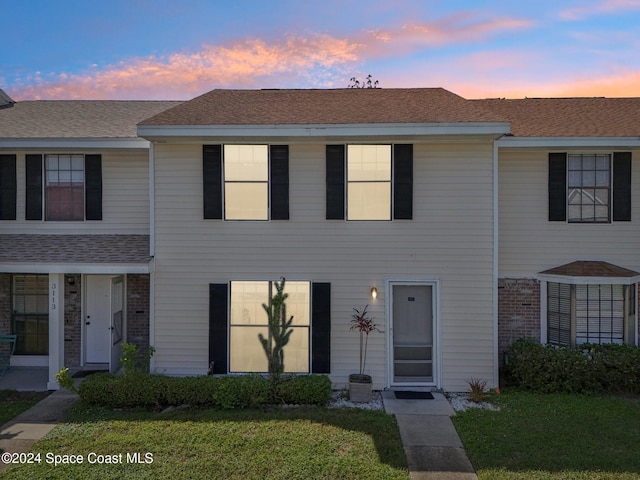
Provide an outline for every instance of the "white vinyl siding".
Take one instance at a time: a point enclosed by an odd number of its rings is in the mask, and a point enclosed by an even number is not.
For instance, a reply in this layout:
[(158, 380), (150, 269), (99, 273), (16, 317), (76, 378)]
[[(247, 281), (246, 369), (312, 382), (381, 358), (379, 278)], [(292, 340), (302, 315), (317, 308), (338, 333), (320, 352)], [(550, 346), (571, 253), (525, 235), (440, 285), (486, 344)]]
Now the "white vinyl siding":
[[(16, 152), (17, 158), (16, 166), (17, 174), (16, 221), (2, 222), (3, 233), (64, 234), (149, 234), (149, 181), (148, 174), (149, 152), (145, 150), (99, 151), (93, 152), (83, 150), (82, 154), (97, 153), (102, 154), (102, 179), (103, 185), (102, 198), (103, 220), (90, 222), (78, 221), (69, 222), (61, 221), (25, 221), (25, 152)], [(71, 153), (66, 150), (58, 153), (65, 154)], [(46, 151), (50, 154), (55, 154), (55, 151)]]
[[(548, 221), (548, 150), (499, 150), (499, 277), (532, 278), (539, 272), (575, 260), (602, 260), (631, 270), (640, 271), (640, 251), (637, 240), (640, 236), (640, 184), (640, 151), (633, 151), (632, 178), (632, 221), (607, 223), (572, 223)], [(569, 150), (569, 154), (582, 152), (582, 150)]]
[[(202, 220), (202, 145), (155, 145), (155, 306), (155, 369), (170, 374), (207, 373), (209, 340), (209, 284), (245, 280), (276, 280), (282, 275), (289, 281), (331, 282), (331, 378), (335, 385), (343, 385), (358, 366), (358, 336), (347, 327), (354, 308), (367, 305), (377, 324), (385, 325), (385, 278), (438, 278), (441, 282), (441, 353), (442, 387), (451, 390), (466, 390), (469, 377), (493, 378), (493, 192), (492, 143), (414, 143), (414, 219), (408, 222), (345, 222), (335, 226), (325, 219), (325, 144), (289, 144), (290, 188), (290, 220), (286, 222), (208, 222)], [(384, 386), (387, 361), (385, 343), (386, 333), (370, 335), (367, 368), (377, 388)], [(372, 301), (370, 294), (372, 285), (378, 288), (378, 298)]]

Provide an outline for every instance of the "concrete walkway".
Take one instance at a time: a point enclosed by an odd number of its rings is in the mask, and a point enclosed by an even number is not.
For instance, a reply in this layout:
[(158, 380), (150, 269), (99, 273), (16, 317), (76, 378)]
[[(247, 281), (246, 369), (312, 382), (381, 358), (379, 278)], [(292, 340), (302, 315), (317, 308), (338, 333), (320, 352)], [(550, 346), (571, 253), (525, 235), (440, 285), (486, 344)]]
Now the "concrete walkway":
[(397, 400), (393, 391), (383, 391), (382, 395), (385, 411), (396, 416), (408, 464), (411, 480), (477, 480), (477, 476), (468, 458), (450, 417), (456, 414), (443, 394), (433, 392), (434, 400)]
[[(52, 430), (63, 418), (65, 410), (79, 400), (78, 395), (65, 390), (61, 390), (53, 393), (42, 400), (28, 410), (23, 412), (7, 423), (0, 427), (0, 452), (18, 453), (28, 451), (32, 445)], [(10, 466), (0, 461), (0, 472)]]

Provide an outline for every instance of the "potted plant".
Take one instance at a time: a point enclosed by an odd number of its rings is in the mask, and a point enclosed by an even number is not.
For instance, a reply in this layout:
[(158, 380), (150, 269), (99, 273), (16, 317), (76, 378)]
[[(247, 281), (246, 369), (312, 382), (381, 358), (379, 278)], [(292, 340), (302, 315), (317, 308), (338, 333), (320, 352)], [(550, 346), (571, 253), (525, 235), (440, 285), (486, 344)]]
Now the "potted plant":
[(371, 376), (364, 373), (366, 364), (366, 358), (369, 334), (374, 331), (379, 331), (377, 324), (374, 323), (372, 318), (368, 316), (367, 305), (361, 311), (355, 308), (350, 323), (350, 330), (358, 330), (360, 337), (360, 343), (359, 374), (349, 374), (349, 390), (350, 400), (356, 402), (367, 402), (371, 400), (372, 390), (372, 380)]

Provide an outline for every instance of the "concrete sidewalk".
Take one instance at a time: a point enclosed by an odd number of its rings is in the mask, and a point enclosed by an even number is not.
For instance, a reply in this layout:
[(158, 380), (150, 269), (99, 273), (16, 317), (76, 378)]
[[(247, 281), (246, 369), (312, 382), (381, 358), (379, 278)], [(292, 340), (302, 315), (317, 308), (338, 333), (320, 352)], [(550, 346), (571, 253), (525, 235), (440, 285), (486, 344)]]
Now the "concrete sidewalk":
[[(60, 390), (53, 393), (42, 400), (28, 410), (23, 412), (10, 421), (0, 427), (0, 452), (18, 453), (28, 451), (32, 445), (52, 430), (63, 418), (65, 410), (79, 400), (79, 395), (64, 390)], [(0, 461), (0, 472), (10, 466)]]
[(433, 392), (434, 400), (397, 400), (393, 391), (383, 391), (382, 395), (385, 411), (396, 416), (408, 464), (411, 480), (477, 480), (477, 476), (468, 458), (450, 417), (456, 414), (443, 394)]

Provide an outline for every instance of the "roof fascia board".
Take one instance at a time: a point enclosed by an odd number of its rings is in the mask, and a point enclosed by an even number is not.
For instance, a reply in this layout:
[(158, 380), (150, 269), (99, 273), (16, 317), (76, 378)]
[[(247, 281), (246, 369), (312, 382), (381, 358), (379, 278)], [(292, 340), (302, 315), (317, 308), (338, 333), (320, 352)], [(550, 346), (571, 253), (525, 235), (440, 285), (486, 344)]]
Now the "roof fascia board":
[(537, 274), (537, 278), (542, 281), (557, 283), (579, 284), (581, 285), (588, 284), (590, 285), (601, 284), (631, 285), (640, 282), (640, 276), (626, 277), (609, 277), (587, 276), (571, 276), (547, 274)]
[(435, 123), (417, 124), (413, 123), (399, 124), (342, 124), (276, 125), (176, 125), (138, 125), (138, 136), (149, 139), (159, 139), (165, 137), (254, 137), (258, 136), (267, 137), (321, 137), (334, 136), (339, 137), (362, 136), (395, 136), (428, 135), (493, 135), (497, 137), (509, 133), (509, 123), (503, 122), (462, 122), (458, 123)]
[(608, 147), (631, 148), (640, 147), (640, 137), (518, 137), (506, 136), (499, 139), (497, 142), (499, 148), (560, 148), (583, 147), (593, 148), (600, 147)]
[(48, 273), (81, 274), (147, 274), (152, 272), (152, 267), (151, 262), (146, 264), (134, 264), (130, 263), (114, 264), (66, 263), (12, 263), (0, 264), (0, 272), (13, 273), (41, 274)]
[(149, 143), (147, 140), (140, 138), (112, 138), (98, 139), (52, 138), (24, 139), (13, 138), (0, 138), (0, 148), (16, 148), (37, 149), (60, 148), (102, 149), (120, 148), (121, 149), (149, 149)]

